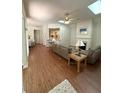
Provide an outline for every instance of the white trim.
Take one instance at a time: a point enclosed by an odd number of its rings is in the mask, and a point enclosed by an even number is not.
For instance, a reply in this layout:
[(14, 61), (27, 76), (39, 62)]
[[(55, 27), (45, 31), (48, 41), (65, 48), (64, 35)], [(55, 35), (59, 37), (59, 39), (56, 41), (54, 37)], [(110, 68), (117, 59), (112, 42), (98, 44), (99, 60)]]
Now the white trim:
[(24, 91), (23, 89), (23, 93), (27, 93)]
[(28, 67), (28, 61), (27, 64), (23, 65), (23, 69), (29, 68)]
[(75, 38), (79, 39), (77, 38), (81, 39), (79, 38), (84, 39), (92, 39), (92, 37), (88, 36), (78, 36)]

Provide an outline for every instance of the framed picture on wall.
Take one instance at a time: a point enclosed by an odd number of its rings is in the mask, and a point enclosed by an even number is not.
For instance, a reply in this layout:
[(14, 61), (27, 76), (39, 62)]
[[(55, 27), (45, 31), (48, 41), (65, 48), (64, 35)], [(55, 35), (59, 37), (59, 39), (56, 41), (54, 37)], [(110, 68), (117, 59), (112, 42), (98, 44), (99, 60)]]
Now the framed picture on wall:
[(84, 27), (80, 28), (80, 34), (87, 34), (87, 28), (82, 28)]

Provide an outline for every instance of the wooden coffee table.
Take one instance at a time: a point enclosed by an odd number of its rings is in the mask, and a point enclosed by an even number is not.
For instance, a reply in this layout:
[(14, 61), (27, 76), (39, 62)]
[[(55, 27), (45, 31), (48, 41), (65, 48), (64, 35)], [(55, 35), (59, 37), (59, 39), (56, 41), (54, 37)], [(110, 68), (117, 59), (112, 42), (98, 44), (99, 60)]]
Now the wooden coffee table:
[(87, 63), (86, 62), (87, 55), (81, 54), (79, 55), (81, 56), (75, 55), (78, 53), (72, 53), (68, 55), (68, 65), (70, 65), (70, 59), (72, 59), (76, 61), (77, 63), (77, 72), (80, 72), (80, 65), (83, 60), (85, 61), (85, 63), (84, 61), (85, 67)]

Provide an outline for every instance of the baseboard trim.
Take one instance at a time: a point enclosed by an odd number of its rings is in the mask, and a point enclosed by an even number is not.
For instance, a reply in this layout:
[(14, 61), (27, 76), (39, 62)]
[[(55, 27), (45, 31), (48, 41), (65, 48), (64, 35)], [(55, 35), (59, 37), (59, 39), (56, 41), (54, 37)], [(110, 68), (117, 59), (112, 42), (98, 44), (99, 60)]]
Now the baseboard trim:
[(26, 64), (21, 67), (24, 69), (28, 68), (28, 64)]
[(23, 89), (23, 93), (27, 93), (24, 91)]

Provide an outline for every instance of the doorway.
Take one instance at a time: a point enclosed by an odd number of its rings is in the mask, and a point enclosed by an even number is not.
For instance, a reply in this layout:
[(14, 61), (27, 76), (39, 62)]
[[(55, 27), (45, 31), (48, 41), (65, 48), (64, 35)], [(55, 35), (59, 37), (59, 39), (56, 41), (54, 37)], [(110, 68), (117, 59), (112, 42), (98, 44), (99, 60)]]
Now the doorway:
[(34, 40), (35, 44), (40, 44), (40, 30), (34, 30)]
[(61, 39), (60, 38), (59, 31), (61, 30), (58, 28), (49, 28), (49, 38), (57, 40)]

